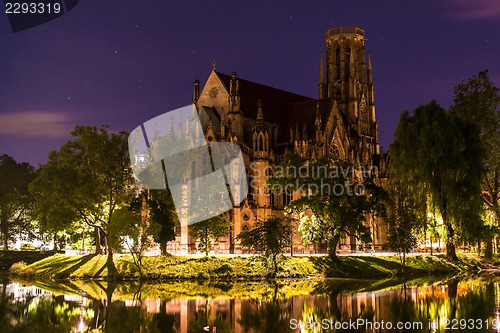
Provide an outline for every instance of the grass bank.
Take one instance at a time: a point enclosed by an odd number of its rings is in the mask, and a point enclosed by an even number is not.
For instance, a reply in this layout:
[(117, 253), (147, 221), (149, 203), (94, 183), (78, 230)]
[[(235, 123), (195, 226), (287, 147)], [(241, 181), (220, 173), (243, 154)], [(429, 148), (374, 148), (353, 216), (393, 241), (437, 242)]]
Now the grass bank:
[(7, 270), (15, 263), (22, 261), (29, 264), (33, 263), (47, 257), (52, 256), (57, 252), (53, 251), (25, 251), (7, 250), (9, 251), (2, 250), (0, 253), (0, 270)]
[[(352, 257), (339, 257), (338, 261), (332, 262), (326, 257), (289, 257), (283, 263), (277, 278), (295, 278), (318, 277), (370, 279), (398, 278), (411, 279), (433, 275), (441, 276), (478, 271), (481, 263), (465, 258), (457, 263), (450, 263), (441, 257), (431, 256), (415, 256), (407, 259), (407, 267), (402, 270), (397, 257), (354, 256)], [(144, 280), (232, 280), (236, 279), (247, 280), (255, 280), (264, 278), (269, 275), (270, 271), (258, 257), (196, 257), (174, 256), (161, 256), (157, 257), (144, 257), (143, 263)], [(139, 279), (139, 273), (130, 256), (124, 255), (115, 255), (111, 267), (106, 256), (101, 255), (75, 256), (69, 256), (57, 254), (26, 266), (17, 267), (13, 272), (14, 275), (32, 277), (36, 279), (102, 279), (106, 280)]]

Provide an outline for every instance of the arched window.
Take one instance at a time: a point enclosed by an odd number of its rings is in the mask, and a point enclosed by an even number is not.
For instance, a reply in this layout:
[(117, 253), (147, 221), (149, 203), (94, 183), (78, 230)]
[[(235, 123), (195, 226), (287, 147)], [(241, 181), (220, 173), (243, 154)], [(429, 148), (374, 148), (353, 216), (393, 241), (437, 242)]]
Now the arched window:
[(336, 53), (335, 57), (336, 61), (336, 76), (335, 80), (341, 79), (340, 78), (340, 70), (341, 66), (340, 57), (340, 47), (337, 47), (336, 49)]
[(258, 149), (259, 151), (263, 151), (266, 150), (265, 143), (265, 141), (263, 136), (262, 133), (259, 137), (258, 143), (259, 145)]
[(251, 137), (249, 128), (247, 124), (245, 123), (243, 127), (243, 142), (248, 145), (252, 144), (251, 143)]
[(345, 74), (346, 80), (347, 82), (350, 78), (350, 71), (351, 53), (351, 48), (347, 47), (349, 48), (346, 48), (346, 55), (345, 70)]

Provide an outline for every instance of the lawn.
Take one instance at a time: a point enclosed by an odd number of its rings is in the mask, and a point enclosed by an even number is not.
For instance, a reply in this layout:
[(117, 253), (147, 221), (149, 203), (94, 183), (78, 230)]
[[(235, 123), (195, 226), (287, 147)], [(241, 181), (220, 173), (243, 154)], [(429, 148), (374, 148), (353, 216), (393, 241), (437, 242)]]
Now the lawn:
[[(321, 278), (325, 277), (342, 278), (374, 279), (395, 278), (417, 278), (431, 275), (442, 276), (477, 270), (477, 266), (474, 262), (465, 260), (457, 263), (450, 263), (441, 257), (433, 256), (419, 256), (407, 258), (407, 267), (402, 270), (397, 257), (355, 256), (345, 256), (333, 262), (327, 257), (288, 257), (281, 264), (281, 268), (275, 278)], [(167, 280), (232, 280), (236, 279), (247, 280), (259, 280), (270, 276), (271, 271), (259, 257), (199, 257), (177, 256), (158, 256), (156, 257), (144, 257), (143, 264), (144, 280), (158, 281)], [(114, 255), (112, 264), (108, 261), (108, 257), (103, 255), (71, 256), (56, 254), (25, 267), (17, 268), (16, 272), (21, 276), (25, 273), (38, 279), (107, 279), (111, 280), (130, 279), (138, 280), (139, 272), (129, 255)]]

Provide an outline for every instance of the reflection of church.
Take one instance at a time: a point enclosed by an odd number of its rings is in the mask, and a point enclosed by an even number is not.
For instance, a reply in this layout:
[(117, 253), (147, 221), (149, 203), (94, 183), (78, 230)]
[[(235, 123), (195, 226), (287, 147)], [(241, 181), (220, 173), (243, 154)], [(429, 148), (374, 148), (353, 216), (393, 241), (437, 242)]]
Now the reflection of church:
[[(334, 154), (356, 166), (376, 167), (384, 171), (384, 159), (378, 143), (378, 125), (375, 111), (374, 88), (370, 56), (366, 57), (364, 48), (365, 34), (362, 29), (355, 27), (339, 27), (328, 30), (326, 34), (326, 55), (321, 54), (319, 74), (318, 99), (314, 99), (242, 79), (234, 72), (230, 75), (217, 72), (215, 64), (203, 88), (197, 79), (194, 84), (193, 101), (197, 107), (207, 141), (228, 141), (237, 143), (241, 148), (250, 179), (254, 186), (249, 188), (249, 197), (228, 214), (234, 223), (230, 235), (215, 246), (215, 251), (220, 253), (241, 252), (234, 239), (241, 231), (251, 229), (254, 221), (274, 215), (282, 215), (284, 206), (291, 200), (297, 197), (298, 193), (284, 193), (280, 196), (270, 195), (266, 187), (266, 175), (264, 171), (278, 162), (285, 152), (295, 152), (305, 160), (312, 160), (325, 154)], [(187, 227), (182, 227), (178, 232), (178, 237), (168, 246), (172, 252), (195, 252), (195, 240), (188, 236)], [(386, 241), (386, 229), (376, 221), (370, 221), (375, 247), (379, 249)], [(308, 253), (314, 249), (303, 249), (298, 235), (294, 236), (294, 253)], [(347, 249), (354, 240), (343, 239), (339, 247)]]

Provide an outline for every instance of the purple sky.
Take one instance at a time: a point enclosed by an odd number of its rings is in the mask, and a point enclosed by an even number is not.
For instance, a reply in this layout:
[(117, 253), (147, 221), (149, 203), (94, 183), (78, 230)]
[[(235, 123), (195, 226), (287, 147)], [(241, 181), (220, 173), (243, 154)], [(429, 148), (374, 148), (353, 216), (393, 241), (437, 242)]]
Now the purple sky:
[(152, 117), (190, 103), (193, 81), (198, 77), (203, 85), (210, 72), (212, 60), (217, 60), (217, 70), (226, 73), (237, 71), (239, 77), (309, 96), (317, 97), (319, 53), (324, 50), (324, 33), (334, 26), (354, 25), (366, 30), (366, 51), (372, 54), (376, 100), (382, 146), (386, 151), (401, 112), (435, 99), (446, 108), (451, 104), (454, 86), (483, 69), (489, 69), (491, 78), (500, 87), (500, 0), (346, 1), (319, 0), (315, 1), (185, 1), (174, 4), (163, 0), (86, 0), (80, 2), (73, 10), (57, 19), (32, 29), (12, 34), (6, 15), (0, 13), (0, 154), (7, 153), (19, 162), (27, 161), (35, 165), (45, 162), (50, 151), (57, 149), (69, 138), (69, 133), (75, 124), (96, 125), (109, 124), (112, 130), (130, 130)]

